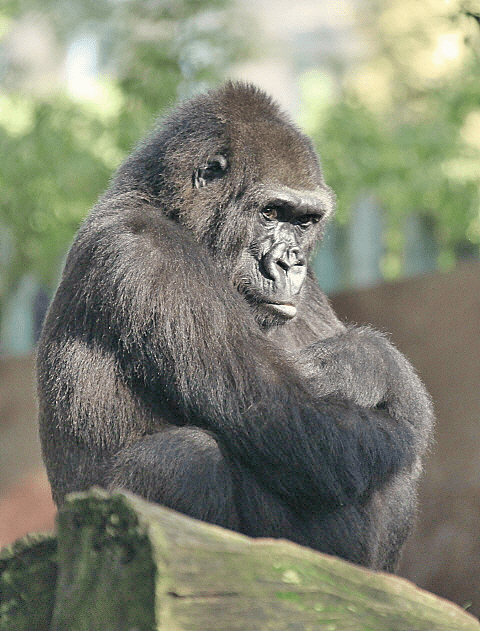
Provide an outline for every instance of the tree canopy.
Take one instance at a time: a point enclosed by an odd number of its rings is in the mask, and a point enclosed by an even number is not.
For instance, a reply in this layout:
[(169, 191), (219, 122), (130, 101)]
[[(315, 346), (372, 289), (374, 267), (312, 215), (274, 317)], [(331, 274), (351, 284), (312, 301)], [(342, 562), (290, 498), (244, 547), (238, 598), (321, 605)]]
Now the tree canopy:
[[(22, 275), (31, 271), (47, 286), (56, 282), (62, 257), (82, 219), (107, 184), (113, 170), (164, 109), (182, 97), (218, 82), (226, 68), (244, 56), (249, 46), (241, 16), (236, 15), (229, 0), (173, 0), (148, 4), (140, 0), (125, 0), (121, 3), (108, 0), (7, 0), (0, 10), (0, 43), (5, 61), (0, 92), (0, 244), (4, 263), (0, 288), (0, 304), (11, 292)], [(76, 51), (80, 56), (81, 73), (69, 87), (69, 56)], [(95, 72), (90, 71), (81, 55), (83, 46), (90, 46), (90, 63), (96, 62)], [(33, 52), (23, 43), (32, 40)]]
[[(24, 273), (33, 272), (46, 286), (55, 284), (61, 260), (75, 230), (108, 181), (113, 170), (164, 109), (180, 98), (220, 81), (234, 63), (248, 55), (252, 47), (252, 21), (228, 0), (170, 0), (150, 4), (139, 0), (6, 0), (0, 10), (0, 45), (3, 52), (0, 95), (0, 258), (3, 270), (0, 285), (0, 306)], [(359, 195), (373, 193), (382, 205), (386, 225), (384, 273), (387, 278), (401, 274), (406, 220), (415, 212), (431, 222), (440, 251), (439, 264), (446, 268), (466, 254), (478, 254), (480, 239), (480, 0), (363, 0), (359, 17), (364, 45), (361, 59), (334, 73), (336, 83), (330, 105), (319, 110), (314, 81), (303, 82), (308, 131), (314, 137), (323, 160), (327, 179), (339, 194), (338, 222), (345, 224)], [(68, 73), (74, 51), (83, 45), (95, 45), (96, 73), (84, 67), (83, 82), (71, 82)]]
[(352, 207), (360, 195), (373, 193), (383, 207), (386, 226), (386, 254), (383, 271), (388, 278), (401, 274), (404, 242), (403, 233), (407, 218), (414, 213), (430, 221), (439, 247), (439, 266), (447, 268), (466, 255), (479, 255), (480, 236), (480, 2), (476, 0), (368, 0), (362, 7), (361, 23), (365, 51), (361, 60), (345, 72), (338, 98), (312, 122), (312, 130), (321, 152), (328, 180), (339, 196), (338, 221), (348, 222)]

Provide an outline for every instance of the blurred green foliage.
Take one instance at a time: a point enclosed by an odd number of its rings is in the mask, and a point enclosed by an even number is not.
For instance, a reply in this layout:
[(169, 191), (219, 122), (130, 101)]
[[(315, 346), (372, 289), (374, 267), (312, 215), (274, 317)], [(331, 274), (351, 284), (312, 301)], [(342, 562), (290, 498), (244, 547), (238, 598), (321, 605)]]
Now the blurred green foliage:
[(404, 252), (403, 234), (409, 215), (418, 214), (430, 221), (439, 250), (439, 267), (450, 268), (459, 257), (479, 254), (480, 233), (480, 2), (476, 0), (368, 0), (362, 7), (361, 19), (365, 48), (364, 57), (358, 65), (346, 73), (338, 99), (321, 112), (312, 131), (322, 156), (327, 180), (337, 192), (339, 200), (337, 220), (346, 224), (359, 195), (373, 193), (382, 205), (385, 219), (385, 258), (382, 269), (386, 278), (401, 275)]
[[(226, 68), (246, 55), (250, 45), (244, 34), (249, 31), (228, 0), (166, 0), (159, 3), (136, 0), (7, 0), (0, 9), (0, 44), (3, 60), (0, 66), (0, 208), (0, 259), (2, 263), (0, 278), (0, 307), (24, 274), (31, 272), (46, 286), (53, 286), (57, 281), (61, 260), (74, 232), (108, 182), (109, 177), (122, 158), (152, 125), (156, 117), (179, 98), (210, 86), (221, 79)], [(50, 37), (48, 44), (58, 62), (64, 60), (70, 44), (85, 33), (99, 42), (98, 77), (91, 78), (95, 99), (79, 98), (67, 91), (66, 82), (59, 79), (47, 88), (31, 69), (35, 61), (27, 63), (15, 49), (15, 37), (28, 38), (37, 23)], [(59, 62), (58, 75), (65, 71)]]
[[(0, 308), (23, 275), (32, 271), (47, 287), (56, 283), (62, 258), (75, 230), (107, 183), (112, 171), (163, 110), (181, 98), (218, 82), (233, 63), (250, 55), (255, 37), (251, 17), (235, 8), (231, 0), (41, 0), (5, 0), (0, 9), (0, 198)], [(302, 85), (308, 112), (307, 131), (313, 136), (322, 157), (328, 181), (339, 194), (338, 222), (345, 225), (358, 198), (374, 194), (382, 205), (386, 222), (384, 276), (391, 277), (401, 274), (405, 226), (410, 214), (420, 214), (433, 224), (435, 238), (440, 247), (439, 264), (446, 268), (466, 253), (478, 253), (480, 241), (480, 0), (363, 0), (359, 16), (364, 40), (364, 54), (356, 65), (335, 73), (336, 86), (318, 85), (319, 73), (311, 72)], [(67, 91), (65, 80), (46, 86), (21, 55), (15, 53), (14, 41), (33, 23), (49, 34), (52, 59), (57, 61), (56, 74), (61, 77), (63, 60), (70, 44), (84, 34), (93, 35), (99, 43), (98, 76), (94, 81), (95, 99), (78, 98)]]

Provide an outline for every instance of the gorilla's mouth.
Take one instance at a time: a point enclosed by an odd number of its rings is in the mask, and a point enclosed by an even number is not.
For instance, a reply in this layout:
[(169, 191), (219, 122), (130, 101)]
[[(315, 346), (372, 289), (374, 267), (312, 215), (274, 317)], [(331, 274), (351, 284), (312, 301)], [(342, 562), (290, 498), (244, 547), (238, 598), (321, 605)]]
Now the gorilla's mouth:
[(275, 314), (280, 315), (288, 319), (291, 319), (295, 317), (297, 312), (297, 308), (293, 304), (289, 303), (281, 303), (283, 304), (275, 303), (270, 303), (266, 302), (268, 303), (264, 303), (265, 308)]
[(285, 296), (283, 300), (281, 298), (266, 292), (261, 292), (252, 288), (252, 286), (245, 283), (238, 283), (237, 288), (247, 301), (261, 317), (268, 315), (273, 316), (276, 322), (284, 321), (293, 319), (297, 314), (297, 308), (293, 303), (292, 299)]

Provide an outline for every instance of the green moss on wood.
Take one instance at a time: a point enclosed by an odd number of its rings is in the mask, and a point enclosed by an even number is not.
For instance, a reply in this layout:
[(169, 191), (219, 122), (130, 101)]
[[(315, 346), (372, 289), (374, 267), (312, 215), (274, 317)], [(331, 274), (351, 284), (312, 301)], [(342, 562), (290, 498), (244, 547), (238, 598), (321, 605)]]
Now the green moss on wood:
[(97, 629), (104, 631), (151, 631), (156, 628), (154, 613), (154, 593), (156, 569), (146, 528), (140, 523), (136, 514), (120, 494), (107, 499), (103, 494), (93, 493), (79, 501), (74, 500), (66, 504), (59, 514), (58, 523), (58, 553), (60, 568), (56, 601), (53, 618), (52, 631), (90, 631)]
[(0, 631), (49, 631), (51, 618), (54, 604), (57, 570), (57, 561), (56, 554), (57, 548), (56, 539), (49, 535), (37, 535), (26, 537), (0, 551)]

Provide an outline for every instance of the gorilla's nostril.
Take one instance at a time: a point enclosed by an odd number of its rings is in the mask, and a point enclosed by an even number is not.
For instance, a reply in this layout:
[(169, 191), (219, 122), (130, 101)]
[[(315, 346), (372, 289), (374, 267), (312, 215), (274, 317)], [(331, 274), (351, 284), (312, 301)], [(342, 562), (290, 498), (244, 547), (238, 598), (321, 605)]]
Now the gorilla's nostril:
[(281, 268), (286, 272), (291, 268), (295, 266), (305, 266), (305, 259), (300, 248), (295, 247), (288, 250), (286, 250), (282, 256), (276, 261), (277, 265)]
[(276, 263), (277, 265), (286, 272), (290, 269), (291, 266), (285, 261), (282, 259), (280, 259), (276, 261)]

